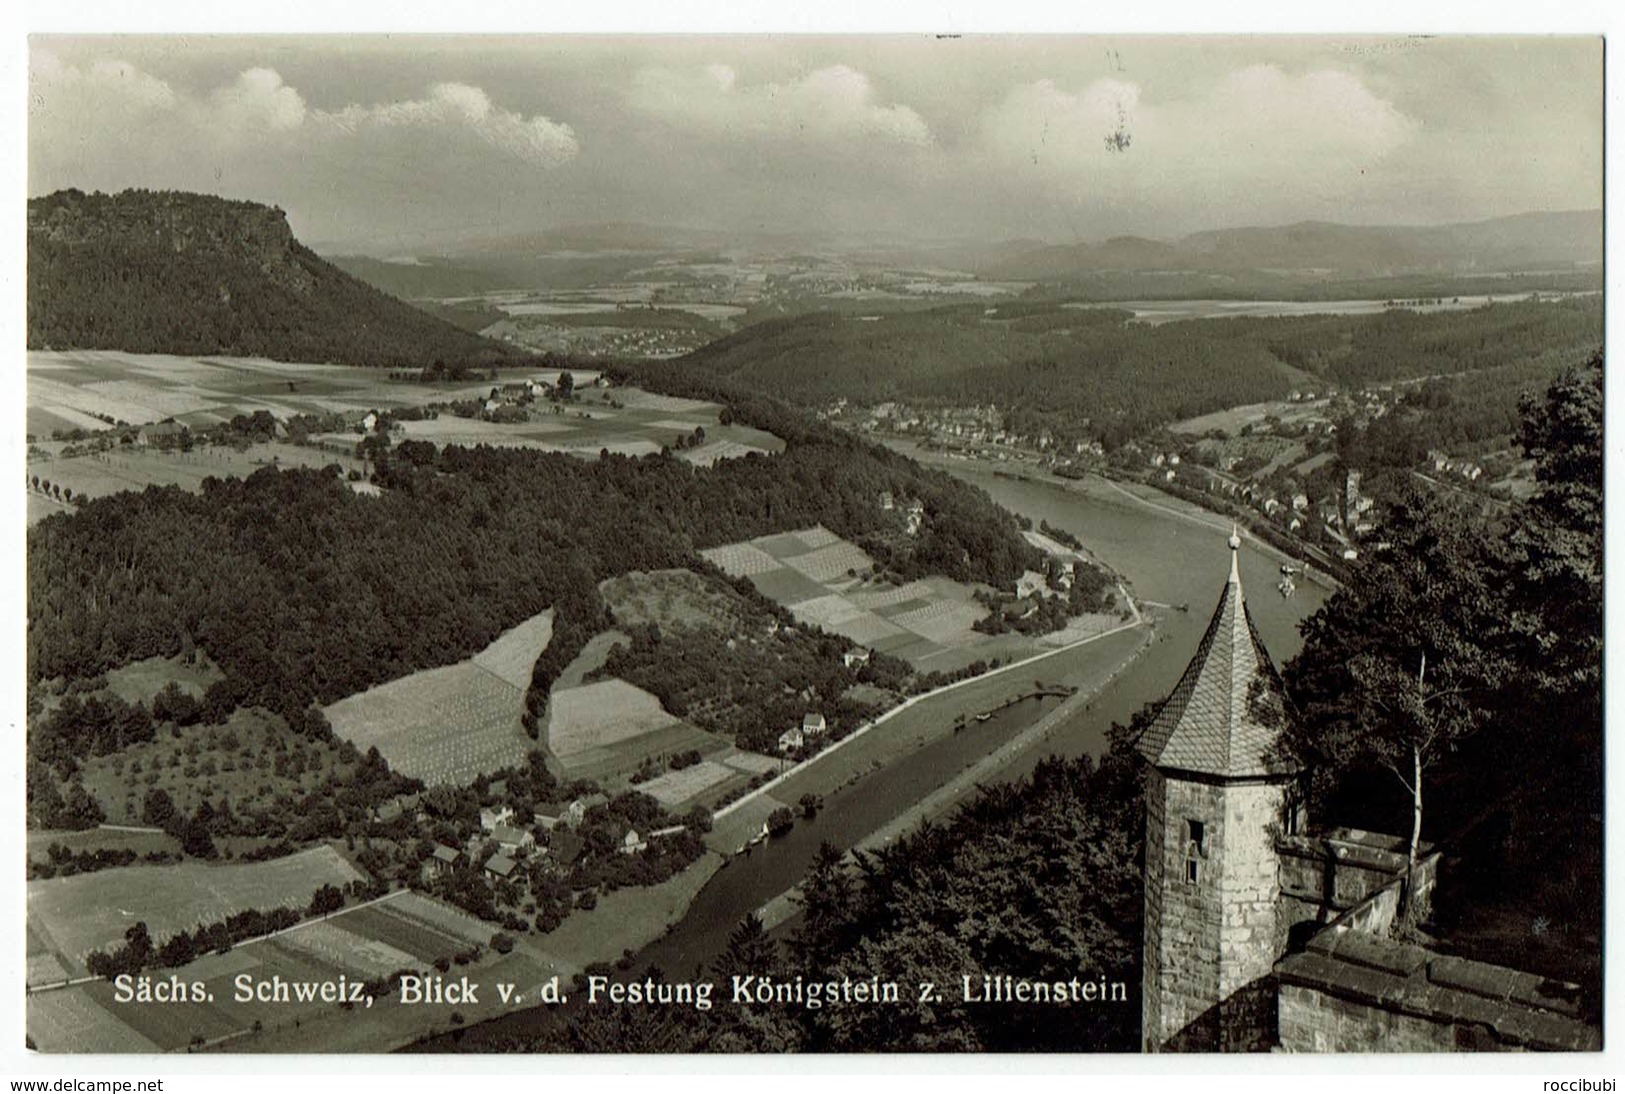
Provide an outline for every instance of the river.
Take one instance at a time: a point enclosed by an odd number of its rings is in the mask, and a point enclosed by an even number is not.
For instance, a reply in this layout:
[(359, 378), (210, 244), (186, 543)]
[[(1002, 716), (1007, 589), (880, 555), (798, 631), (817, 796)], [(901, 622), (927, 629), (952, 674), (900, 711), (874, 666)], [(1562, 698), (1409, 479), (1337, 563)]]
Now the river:
[[(1225, 583), (1229, 570), (1228, 527), (1216, 514), (1202, 513), (1176, 499), (1155, 494), (1147, 503), (1134, 500), (1103, 480), (1045, 482), (1016, 478), (966, 466), (945, 468), (960, 478), (987, 491), (1001, 505), (1038, 523), (1040, 519), (1073, 533), (1100, 560), (1127, 578), (1137, 598), (1169, 605), (1188, 605), (1188, 611), (1155, 609), (1157, 641), (1050, 739), (1050, 751), (1063, 755), (1100, 754), (1112, 722), (1125, 722), (1147, 703), (1160, 701), (1172, 690), (1196, 649)], [(1261, 638), (1278, 667), (1302, 648), (1297, 626), (1324, 602), (1328, 590), (1300, 578), (1295, 595), (1284, 599), (1275, 589), (1281, 578), (1279, 556), (1244, 538), (1239, 561), (1248, 608)], [(1043, 755), (1025, 755), (1000, 773), (1008, 778), (1025, 774)]]
[[(966, 465), (946, 468), (1013, 511), (1074, 533), (1090, 551), (1128, 580), (1137, 598), (1187, 608), (1155, 609), (1157, 641), (1093, 696), (1083, 701), (1040, 747), (1021, 753), (997, 772), (998, 779), (1023, 776), (1045, 755), (1100, 754), (1111, 726), (1171, 691), (1196, 647), (1229, 573), (1228, 529), (1219, 518), (1160, 495), (1139, 502), (1105, 482), (1064, 483), (1016, 479)], [(970, 763), (995, 751), (1056, 706), (1055, 700), (1027, 700), (966, 732), (938, 738), (902, 762), (895, 762), (830, 795), (816, 821), (799, 821), (791, 833), (730, 862), (705, 885), (684, 917), (669, 933), (634, 956), (633, 970), (653, 965), (672, 979), (688, 976), (715, 957), (741, 917), (800, 881), (822, 841), (849, 848), (916, 803)], [(1324, 600), (1325, 590), (1305, 581), (1290, 600), (1278, 595), (1279, 561), (1249, 542), (1240, 549), (1241, 572), (1255, 626), (1278, 665), (1301, 646), (1296, 626)], [(499, 1051), (525, 1042), (543, 1024), (567, 1019), (570, 1007), (524, 1011), (415, 1047), (431, 1051)]]

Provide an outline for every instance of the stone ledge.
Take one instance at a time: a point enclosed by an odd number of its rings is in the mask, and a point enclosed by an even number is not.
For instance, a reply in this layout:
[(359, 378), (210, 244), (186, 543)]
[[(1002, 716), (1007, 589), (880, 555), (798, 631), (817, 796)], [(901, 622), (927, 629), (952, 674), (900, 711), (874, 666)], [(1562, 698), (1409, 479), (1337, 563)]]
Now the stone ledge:
[[(1430, 958), (1423, 948), (1367, 936), (1360, 941), (1348, 943), (1358, 933), (1346, 931), (1341, 938), (1324, 939), (1325, 932), (1303, 953), (1289, 956), (1277, 965), (1276, 973), (1283, 988), (1300, 987), (1320, 994), (1329, 1007), (1345, 1011), (1352, 1005), (1459, 1027), (1482, 1026), (1504, 1044), (1535, 1049), (1566, 1051), (1595, 1051), (1601, 1048), (1601, 1031), (1577, 1019), (1568, 999), (1553, 995), (1553, 988), (1573, 986), (1546, 985), (1541, 997), (1554, 999), (1564, 1013), (1512, 995), (1514, 984), (1524, 994), (1530, 989), (1525, 979), (1543, 983), (1529, 973), (1447, 957)], [(1452, 983), (1441, 983), (1432, 973), (1437, 965)], [(1456, 985), (1470, 983), (1480, 990), (1474, 991)]]

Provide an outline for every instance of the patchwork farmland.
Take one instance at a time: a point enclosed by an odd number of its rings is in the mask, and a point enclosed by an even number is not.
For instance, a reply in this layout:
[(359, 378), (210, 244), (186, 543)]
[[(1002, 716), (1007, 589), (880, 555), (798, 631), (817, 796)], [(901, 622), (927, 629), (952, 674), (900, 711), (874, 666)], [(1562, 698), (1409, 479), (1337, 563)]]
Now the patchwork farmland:
[[(701, 554), (731, 576), (747, 577), (760, 592), (787, 608), (798, 621), (846, 637), (855, 643), (900, 657), (922, 671), (954, 671), (978, 660), (1017, 659), (1104, 632), (1119, 621), (1111, 615), (1083, 615), (1055, 634), (1032, 639), (1015, 633), (993, 636), (972, 629), (988, 610), (974, 598), (975, 588), (944, 577), (929, 577), (897, 585), (880, 576), (872, 557), (821, 526), (708, 549)], [(1081, 557), (1041, 535), (1035, 544), (1067, 557)]]
[(553, 689), (547, 725), (548, 748), (569, 778), (593, 778), (636, 770), (648, 757), (698, 750), (703, 753), (714, 752), (728, 743), (667, 713), (654, 696), (622, 680), (611, 678), (571, 688)]
[[(486, 399), (493, 387), (489, 382), (424, 383), (393, 378), (377, 369), (228, 357), (194, 358), (106, 351), (31, 351), (28, 355), (27, 430), (42, 443), (59, 431), (106, 429), (112, 420), (138, 425), (174, 418), (196, 430), (264, 410), (280, 421), (299, 414), (321, 415)], [(526, 422), (499, 423), (451, 416), (401, 423), (405, 436), (441, 444), (521, 446), (596, 460), (602, 451), (635, 456), (655, 453), (702, 428), (706, 443), (683, 452), (683, 457), (701, 465), (749, 454), (783, 451), (783, 442), (768, 433), (735, 423), (723, 425), (719, 404), (656, 395), (629, 388), (596, 388), (599, 372), (572, 369), (577, 399), (568, 405), (534, 402)], [(205, 475), (244, 474), (271, 460), (261, 453), (247, 463), (216, 453), (229, 467), (196, 460), (151, 460), (146, 453), (127, 453), (124, 463), (73, 469), (88, 496), (170, 482), (193, 490)], [(326, 447), (304, 449), (321, 465), (347, 454), (359, 437), (335, 433)], [(509, 370), (502, 382), (532, 379), (556, 384), (559, 369)], [(61, 469), (45, 476), (80, 493), (82, 488)], [(284, 462), (293, 462), (294, 445), (273, 445)]]
[(858, 644), (903, 658), (922, 671), (951, 671), (977, 660), (1019, 657), (1038, 651), (1040, 643), (1015, 635), (989, 636), (971, 629), (987, 610), (974, 599), (972, 587), (938, 576), (896, 586), (875, 575), (878, 569), (868, 553), (824, 528), (815, 527), (710, 549), (701, 553), (729, 575), (747, 577), (760, 592), (786, 607), (798, 621), (845, 637)]
[(535, 661), (551, 639), (553, 615), (549, 609), (509, 630), (469, 660), (412, 674), (342, 699), (323, 709), (335, 732), (364, 752), (375, 746), (394, 770), (432, 785), (467, 783), (480, 774), (522, 762), (534, 745), (520, 724), (525, 690)]
[[(243, 943), (226, 952), (206, 955), (178, 970), (182, 978), (204, 982), (210, 1001), (156, 1006), (118, 1003), (111, 983), (98, 981), (30, 994), (27, 1003), (28, 1036), (42, 1052), (173, 1052), (213, 1044), (253, 1051), (257, 1037), (339, 1013), (337, 1005), (294, 1006), (236, 999), (235, 978), (245, 974), (262, 983), (278, 976), (289, 982), (335, 980), (342, 975), (355, 982), (386, 977), (401, 971), (428, 972), (436, 961), (490, 946), (493, 928), (423, 895), (401, 891), (375, 902), (302, 924), (273, 937)], [(487, 950), (479, 962), (458, 969), (475, 973), (477, 979), (503, 978), (528, 994), (552, 973), (543, 960), (523, 947), (504, 956)], [(360, 1017), (412, 1034), (411, 1008), (400, 1008), (393, 997), (383, 997), (373, 1006), (346, 1011), (346, 1025), (354, 1025)], [(471, 1019), (498, 1006), (481, 995), (480, 1006), (463, 1008)], [(434, 1008), (443, 1022), (450, 1010)], [(376, 1042), (389, 1043), (387, 1032)]]

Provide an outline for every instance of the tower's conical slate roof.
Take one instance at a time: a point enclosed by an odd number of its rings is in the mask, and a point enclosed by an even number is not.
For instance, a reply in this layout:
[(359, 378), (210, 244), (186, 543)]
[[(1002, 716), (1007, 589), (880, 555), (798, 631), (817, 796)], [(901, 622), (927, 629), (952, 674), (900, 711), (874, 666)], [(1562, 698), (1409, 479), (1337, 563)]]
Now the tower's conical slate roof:
[(1138, 742), (1141, 753), (1157, 767), (1229, 778), (1260, 777), (1292, 773), (1296, 766), (1277, 752), (1277, 741), (1289, 712), (1284, 687), (1253, 625), (1245, 603), (1237, 560), (1240, 539), (1231, 535), (1231, 571), (1220, 600), (1196, 652), (1181, 679)]

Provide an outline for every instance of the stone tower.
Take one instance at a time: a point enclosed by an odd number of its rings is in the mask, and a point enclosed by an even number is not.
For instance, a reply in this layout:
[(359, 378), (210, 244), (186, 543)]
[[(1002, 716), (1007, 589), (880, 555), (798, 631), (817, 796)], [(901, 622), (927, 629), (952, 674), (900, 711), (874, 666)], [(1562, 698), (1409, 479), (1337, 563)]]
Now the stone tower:
[(1239, 536), (1232, 531), (1229, 577), (1200, 645), (1179, 682), (1138, 744), (1148, 762), (1142, 1040), (1145, 1051), (1246, 1051), (1267, 1049), (1272, 1036), (1274, 1000), (1271, 966), (1285, 951), (1287, 923), (1281, 913), (1277, 837), (1297, 830), (1295, 769), (1277, 754), (1277, 740), (1288, 713), (1284, 689), (1247, 613), (1238, 567)]

